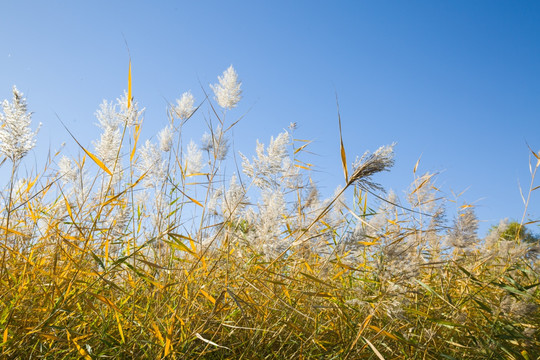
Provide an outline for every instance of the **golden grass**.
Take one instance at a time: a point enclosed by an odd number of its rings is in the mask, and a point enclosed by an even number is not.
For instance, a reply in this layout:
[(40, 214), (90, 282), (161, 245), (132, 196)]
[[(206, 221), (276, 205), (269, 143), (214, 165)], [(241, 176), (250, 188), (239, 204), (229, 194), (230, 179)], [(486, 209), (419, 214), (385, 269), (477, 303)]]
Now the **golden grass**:
[[(203, 174), (186, 175), (181, 145), (172, 153), (163, 187), (149, 190), (141, 185), (148, 174), (138, 175), (134, 167), (140, 159), (134, 154), (141, 129), (138, 123), (133, 129), (124, 128), (126, 156), (118, 149), (117, 165), (109, 168), (94, 154), (82, 148), (98, 167), (81, 157), (76, 166), (94, 174), (84, 180), (93, 190), (77, 201), (52, 166), (57, 159), (52, 159), (41, 173), (17, 184), (13, 177), (2, 198), (7, 200), (2, 211), (2, 262), (0, 292), (0, 353), (3, 358), (90, 359), (108, 358), (231, 359), (535, 359), (540, 356), (539, 270), (537, 254), (525, 251), (520, 256), (506, 257), (482, 244), (468, 250), (448, 248), (438, 251), (434, 243), (442, 244), (446, 233), (445, 225), (430, 226), (431, 217), (424, 213), (426, 203), (421, 201), (411, 208), (371, 209), (366, 191), (349, 179), (343, 142), (340, 147), (347, 187), (341, 192), (352, 199), (329, 215), (339, 201), (338, 196), (314, 211), (303, 184), (286, 195), (292, 196), (274, 240), (288, 244), (276, 252), (266, 252), (253, 243), (252, 234), (262, 225), (243, 213), (232, 216), (212, 216), (207, 210), (212, 196), (225, 176), (216, 155), (208, 153), (211, 164)], [(392, 269), (400, 255), (388, 251), (414, 239), (416, 248), (403, 250), (422, 257), (423, 263), (403, 263)], [(165, 204), (158, 209), (136, 199), (141, 191), (162, 192)], [(410, 197), (418, 196), (431, 182), (419, 177)], [(345, 247), (355, 229), (363, 229), (366, 236)], [(113, 183), (112, 176), (122, 165), (125, 183)], [(297, 170), (309, 179), (309, 168), (298, 161)], [(304, 149), (305, 144), (289, 155), (294, 162)], [(148, 229), (152, 216), (157, 217), (158, 228)], [(115, 222), (119, 213), (128, 213), (123, 224)], [(255, 198), (250, 205), (259, 212)], [(132, 107), (130, 88), (127, 108)], [(414, 270), (414, 276), (403, 271)]]

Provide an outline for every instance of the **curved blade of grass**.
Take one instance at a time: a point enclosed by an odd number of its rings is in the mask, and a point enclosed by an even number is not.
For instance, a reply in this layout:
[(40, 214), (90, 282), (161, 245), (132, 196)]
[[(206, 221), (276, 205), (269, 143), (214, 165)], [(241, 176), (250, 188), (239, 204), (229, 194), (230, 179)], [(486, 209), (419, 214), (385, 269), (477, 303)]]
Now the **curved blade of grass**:
[(373, 314), (371, 314), (367, 316), (360, 328), (357, 334), (355, 339), (351, 345), (347, 354), (345, 357), (347, 359), (351, 352), (353, 350), (361, 336), (363, 332), (369, 324), (373, 316)]
[(135, 130), (133, 135), (134, 139), (134, 142), (132, 150), (130, 156), (130, 162), (134, 161), (133, 160), (133, 158), (136, 152), (136, 149), (140, 133), (141, 126), (139, 125), (141, 124), (136, 124), (135, 126)]
[(345, 182), (348, 183), (348, 171), (347, 167), (346, 154), (343, 143), (342, 136), (341, 118), (340, 117), (339, 105), (337, 97), (337, 93), (336, 96), (336, 102), (338, 115), (338, 119), (340, 136), (340, 149), (342, 164), (343, 169), (345, 178)]
[(421, 158), (421, 156), (420, 156), (417, 161), (415, 165), (413, 170), (413, 174), (416, 174), (417, 169), (419, 165)]
[(90, 360), (92, 359), (84, 349), (77, 343), (76, 339), (72, 339), (69, 331), (66, 331), (68, 339), (68, 341), (71, 340), (75, 346), (75, 347), (80, 355), (86, 360)]
[(0, 224), (0, 229), (4, 230), (4, 231), (12, 233), (16, 235), (22, 236), (26, 236), (24, 234), (15, 230), (4, 227), (6, 226), (1, 226)]
[(379, 359), (384, 360), (385, 360), (383, 356), (382, 355), (368, 339), (364, 337), (362, 337), (373, 351)]
[(63, 126), (70, 135), (79, 146), (96, 164), (103, 170), (111, 176), (112, 176), (112, 173), (99, 158), (84, 148), (70, 131), (65, 124), (61, 121), (59, 117), (57, 116), (59, 120)]
[(227, 347), (219, 345), (216, 343), (206, 339), (199, 334), (200, 333), (195, 333), (195, 336), (199, 339), (206, 343), (217, 347), (226, 349), (231, 350)]
[(172, 184), (174, 188), (180, 192), (180, 193), (186, 197), (191, 201), (199, 206), (204, 208), (204, 207), (200, 202), (193, 198), (189, 196), (176, 185), (172, 180), (173, 179), (169, 179), (171, 184)]

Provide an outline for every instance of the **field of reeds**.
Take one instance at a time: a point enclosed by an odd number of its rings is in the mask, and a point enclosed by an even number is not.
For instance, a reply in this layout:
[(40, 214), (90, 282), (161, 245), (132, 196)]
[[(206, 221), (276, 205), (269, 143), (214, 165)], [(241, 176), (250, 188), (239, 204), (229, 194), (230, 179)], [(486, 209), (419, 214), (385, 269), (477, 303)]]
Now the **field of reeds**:
[[(0, 358), (65, 359), (132, 359), (537, 359), (540, 355), (540, 263), (537, 236), (524, 237), (532, 224), (500, 222), (484, 239), (477, 236), (478, 223), (472, 206), (463, 203), (458, 213), (449, 213), (432, 174), (415, 174), (408, 195), (401, 199), (377, 183), (377, 173), (390, 170), (393, 163), (393, 145), (384, 146), (349, 163), (344, 143), (340, 144), (344, 179), (333, 197), (322, 199), (310, 164), (303, 158), (310, 142), (294, 138), (294, 123), (288, 130), (257, 143), (254, 155), (230, 154), (231, 132), (238, 120), (228, 116), (241, 99), (241, 83), (231, 66), (198, 102), (188, 91), (167, 110), (169, 124), (152, 141), (139, 141), (144, 114), (132, 97), (131, 89), (115, 102), (103, 102), (96, 114), (102, 134), (90, 147), (85, 139), (70, 138), (70, 143), (81, 151), (76, 159), (53, 153), (41, 168), (32, 173), (20, 170), (27, 154), (35, 146), (36, 132), (23, 94), (14, 88), (13, 99), (2, 102), (0, 141), (2, 170), (12, 176), (2, 179), (0, 234)], [(184, 142), (181, 133), (195, 116), (209, 125), (200, 142)], [(526, 201), (535, 192), (534, 175), (540, 164), (540, 153), (531, 152), (531, 183)], [(67, 137), (75, 129), (66, 128)]]

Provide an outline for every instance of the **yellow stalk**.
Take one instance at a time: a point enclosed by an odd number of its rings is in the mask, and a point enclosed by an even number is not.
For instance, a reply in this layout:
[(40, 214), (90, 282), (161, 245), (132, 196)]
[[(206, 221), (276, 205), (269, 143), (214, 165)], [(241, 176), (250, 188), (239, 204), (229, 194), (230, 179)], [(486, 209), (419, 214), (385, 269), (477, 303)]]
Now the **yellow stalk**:
[(132, 85), (131, 66), (131, 59), (129, 62), (128, 85), (128, 93), (127, 106), (129, 110), (131, 106), (132, 94)]
[(125, 343), (125, 340), (121, 324), (117, 311), (114, 311), (117, 322), (118, 327), (119, 331), (122, 341), (122, 343)]

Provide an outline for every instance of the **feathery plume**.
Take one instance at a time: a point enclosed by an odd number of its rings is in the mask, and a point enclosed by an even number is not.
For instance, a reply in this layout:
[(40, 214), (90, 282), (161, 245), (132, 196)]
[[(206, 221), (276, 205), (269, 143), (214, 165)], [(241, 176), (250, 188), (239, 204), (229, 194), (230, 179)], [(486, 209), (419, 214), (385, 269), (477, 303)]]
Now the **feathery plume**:
[(77, 177), (77, 170), (73, 165), (71, 159), (63, 155), (58, 164), (60, 176), (61, 176), (63, 181), (66, 182), (72, 182), (76, 181)]
[(13, 161), (16, 162), (21, 159), (35, 146), (36, 140), (35, 138), (39, 130), (40, 124), (35, 132), (30, 129), (31, 117), (31, 113), (27, 112), (26, 100), (23, 96), (23, 93), (19, 91), (13, 85), (13, 103), (6, 100), (2, 102), (3, 114), (0, 114), (0, 152)]
[(448, 239), (449, 245), (459, 249), (469, 249), (476, 244), (478, 240), (477, 236), (478, 226), (478, 221), (473, 208), (468, 206), (454, 221), (454, 227), (450, 230)]
[(120, 109), (119, 110), (118, 115), (120, 122), (124, 124), (129, 127), (141, 123), (142, 119), (142, 115), (145, 110), (145, 107), (139, 111), (138, 106), (138, 102), (132, 99), (129, 99), (129, 96), (125, 91), (122, 97), (117, 98), (117, 105)]
[(167, 152), (171, 149), (173, 141), (173, 131), (171, 126), (170, 125), (162, 129), (158, 134), (159, 143), (161, 151)]
[(224, 160), (228, 154), (229, 146), (228, 140), (220, 125), (212, 134), (204, 133), (201, 139), (202, 144), (201, 149), (210, 153), (210, 151), (217, 160)]
[(383, 171), (388, 171), (394, 165), (393, 150), (395, 144), (383, 146), (376, 150), (372, 155), (367, 152), (358, 160), (353, 164), (354, 171), (349, 180), (348, 185), (357, 182), (362, 187), (366, 188), (381, 189), (380, 185), (371, 181), (370, 177), (374, 174)]
[(147, 187), (156, 187), (159, 183), (165, 179), (166, 173), (163, 160), (157, 146), (148, 140), (147, 139), (144, 146), (140, 149), (141, 163), (137, 165), (141, 173), (146, 173), (146, 177), (143, 184)]
[(218, 77), (219, 84), (211, 85), (210, 86), (214, 92), (216, 100), (220, 106), (226, 109), (230, 109), (236, 107), (237, 103), (240, 101), (242, 92), (240, 88), (242, 83), (238, 80), (238, 76), (232, 65), (228, 69), (224, 71), (223, 76)]
[(242, 163), (242, 169), (244, 173), (253, 180), (254, 185), (261, 187), (275, 186), (280, 187), (283, 183), (283, 177), (289, 181), (294, 181), (296, 177), (290, 169), (293, 165), (288, 156), (287, 146), (290, 144), (291, 140), (289, 133), (285, 131), (281, 133), (275, 138), (271, 137), (270, 143), (265, 152), (265, 146), (257, 140), (256, 151), (257, 157), (253, 157), (253, 161), (251, 163), (248, 158), (241, 153)]
[(195, 110), (194, 105), (195, 100), (193, 96), (190, 91), (183, 93), (181, 98), (177, 100), (177, 105), (173, 108), (174, 112), (178, 118), (182, 120), (186, 120), (190, 118)]
[(187, 148), (186, 161), (186, 172), (188, 175), (200, 173), (202, 169), (203, 165), (202, 160), (202, 152), (193, 141), (190, 141)]

